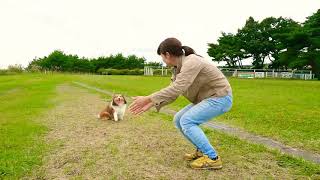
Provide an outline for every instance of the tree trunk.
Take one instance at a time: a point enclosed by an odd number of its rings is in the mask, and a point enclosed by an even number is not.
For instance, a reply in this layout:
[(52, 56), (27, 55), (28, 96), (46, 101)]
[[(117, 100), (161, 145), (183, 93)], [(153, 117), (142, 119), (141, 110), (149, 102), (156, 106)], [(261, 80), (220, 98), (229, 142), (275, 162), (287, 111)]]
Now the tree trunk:
[(318, 78), (319, 81), (320, 79), (320, 62), (316, 62), (318, 61), (315, 59), (310, 61), (312, 62), (310, 63), (311, 67), (312, 73), (314, 73), (316, 78)]

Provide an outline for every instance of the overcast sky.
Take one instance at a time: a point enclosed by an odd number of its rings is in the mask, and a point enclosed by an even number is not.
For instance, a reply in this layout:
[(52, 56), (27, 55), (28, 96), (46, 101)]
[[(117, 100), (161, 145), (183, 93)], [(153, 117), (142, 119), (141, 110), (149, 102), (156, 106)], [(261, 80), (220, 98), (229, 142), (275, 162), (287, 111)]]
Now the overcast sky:
[(31, 0), (0, 0), (0, 68), (5, 68), (10, 64), (21, 64), (25, 66), (35, 57), (42, 57), (57, 49), (63, 50), (64, 52), (87, 57), (96, 57), (119, 53), (143, 56), (149, 61), (160, 61), (160, 57), (156, 55), (156, 50), (160, 42), (168, 37), (177, 37), (182, 43), (195, 49), (197, 53), (209, 58), (206, 53), (208, 42), (216, 42), (222, 31), (235, 33), (237, 29), (242, 27), (249, 16), (253, 16), (258, 21), (270, 16), (279, 17), (289, 17), (297, 21), (302, 22), (320, 8), (320, 0), (202, 0), (161, 0), (157, 1), (147, 0)]

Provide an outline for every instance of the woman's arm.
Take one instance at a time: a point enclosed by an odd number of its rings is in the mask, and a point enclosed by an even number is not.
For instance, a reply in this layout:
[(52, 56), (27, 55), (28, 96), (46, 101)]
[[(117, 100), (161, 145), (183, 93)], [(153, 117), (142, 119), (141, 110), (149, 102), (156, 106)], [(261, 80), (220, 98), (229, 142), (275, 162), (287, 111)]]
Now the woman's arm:
[(161, 90), (150, 95), (151, 100), (158, 111), (165, 105), (169, 104), (178, 98), (178, 96), (184, 93), (191, 85), (201, 70), (203, 65), (199, 59), (195, 58), (189, 58), (183, 65), (179, 74), (176, 75), (176, 80), (169, 86)]
[(155, 106), (158, 112), (163, 106), (164, 106), (171, 103), (178, 98), (178, 96), (184, 93), (191, 85), (203, 67), (203, 65), (199, 59), (195, 58), (190, 58), (183, 64), (180, 73), (176, 75), (176, 80), (169, 85), (169, 86), (165, 88), (148, 96), (143, 96), (135, 97), (135, 99), (131, 105), (130, 104), (129, 110), (134, 114), (140, 114), (148, 110), (153, 106)]

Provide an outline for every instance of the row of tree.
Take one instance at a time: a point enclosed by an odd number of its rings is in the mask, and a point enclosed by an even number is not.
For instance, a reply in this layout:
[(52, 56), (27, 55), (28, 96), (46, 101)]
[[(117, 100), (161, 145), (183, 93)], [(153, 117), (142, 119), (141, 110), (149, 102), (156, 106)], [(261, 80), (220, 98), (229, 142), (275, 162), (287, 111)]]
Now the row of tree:
[(153, 62), (146, 63), (145, 58), (141, 58), (134, 55), (129, 55), (131, 56), (126, 57), (121, 54), (106, 56), (90, 59), (83, 57), (79, 57), (76, 55), (65, 54), (64, 51), (56, 50), (49, 55), (41, 58), (36, 58), (31, 61), (28, 66), (27, 69), (31, 71), (43, 71), (45, 70), (50, 71), (73, 72), (91, 72), (93, 73), (98, 72), (99, 69), (143, 69), (145, 65), (150, 66), (154, 66), (161, 67), (162, 65), (161, 63)]
[(311, 68), (318, 78), (320, 75), (320, 9), (315, 13), (308, 17), (304, 23), (298, 23), (291, 19), (281, 17), (277, 18), (272, 17), (266, 18), (260, 22), (251, 17), (249, 17), (244, 26), (234, 34), (230, 33), (223, 33), (216, 43), (209, 43), (208, 55), (212, 57), (212, 60), (218, 62), (225, 61), (229, 67), (242, 67), (242, 61), (248, 58), (252, 58), (253, 62), (252, 61), (253, 68), (266, 68), (266, 61), (267, 60), (271, 61), (267, 68), (284, 69), (290, 68), (293, 69), (302, 69)]

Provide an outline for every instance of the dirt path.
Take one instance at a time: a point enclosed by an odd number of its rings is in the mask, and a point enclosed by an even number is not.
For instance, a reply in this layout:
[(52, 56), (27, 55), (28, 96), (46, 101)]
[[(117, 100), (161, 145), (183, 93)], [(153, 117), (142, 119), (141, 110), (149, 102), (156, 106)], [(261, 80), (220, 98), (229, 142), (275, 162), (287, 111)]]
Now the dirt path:
[[(175, 156), (182, 155), (177, 152), (184, 152), (183, 148), (193, 149), (179, 135), (173, 127), (169, 128), (167, 122), (153, 119), (147, 120), (137, 117), (133, 121), (132, 117), (127, 116), (125, 120), (117, 123), (112, 121), (100, 121), (96, 119), (95, 115), (106, 104), (98, 96), (90, 94), (85, 90), (70, 86), (64, 85), (58, 87), (58, 97), (57, 101), (61, 102), (56, 108), (49, 112), (44, 120), (48, 125), (50, 129), (47, 139), (49, 144), (55, 144), (55, 150), (45, 157), (43, 166), (38, 169), (28, 178), (37, 179), (66, 179), (80, 177), (78, 178), (89, 179), (95, 178), (102, 179), (120, 179), (163, 178), (177, 179), (192, 177), (192, 171), (187, 167), (187, 163)], [(187, 170), (191, 171), (188, 173), (184, 172)]]
[[(243, 161), (243, 152), (238, 150), (249, 147), (245, 144), (235, 142), (229, 145), (225, 144), (224, 148), (225, 166), (222, 170), (216, 171), (199, 171), (190, 169), (187, 162), (182, 159), (183, 153), (194, 149), (190, 144), (185, 141), (172, 124), (173, 123), (162, 119), (160, 115), (153, 113), (146, 113), (145, 115), (137, 117), (131, 117), (128, 113), (125, 120), (119, 122), (107, 121), (100, 121), (96, 119), (95, 115), (105, 104), (101, 98), (94, 94), (90, 94), (87, 90), (81, 88), (68, 85), (57, 86), (58, 96), (56, 100), (58, 105), (52, 110), (42, 119), (48, 126), (50, 130), (46, 138), (49, 144), (56, 145), (44, 159), (44, 164), (33, 172), (27, 179), (218, 179), (235, 179), (253, 177), (260, 178), (267, 177), (290, 178), (298, 176), (292, 175), (293, 170), (285, 168), (279, 166), (271, 152), (259, 150), (252, 153), (250, 149), (245, 153), (247, 161)], [(218, 133), (216, 138), (222, 140)], [(227, 147), (231, 145), (234, 149)], [(243, 146), (243, 148), (236, 146)]]

